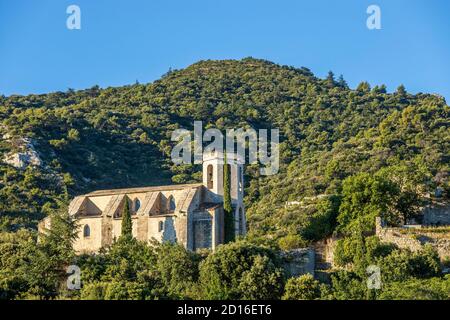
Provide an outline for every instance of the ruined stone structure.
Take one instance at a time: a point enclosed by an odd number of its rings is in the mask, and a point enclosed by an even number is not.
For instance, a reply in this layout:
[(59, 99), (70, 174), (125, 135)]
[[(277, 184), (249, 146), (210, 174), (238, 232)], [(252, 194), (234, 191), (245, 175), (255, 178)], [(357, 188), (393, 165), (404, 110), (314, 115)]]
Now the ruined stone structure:
[(438, 200), (435, 199), (422, 209), (421, 215), (423, 224), (409, 224), (399, 227), (388, 227), (380, 217), (376, 217), (376, 234), (381, 241), (394, 244), (400, 248), (408, 249), (414, 252), (422, 249), (425, 244), (431, 245), (437, 252), (442, 260), (450, 259), (450, 204), (438, 198)]
[[(377, 216), (376, 221), (376, 234), (382, 242), (391, 243), (395, 244), (398, 248), (408, 249), (414, 252), (421, 250), (425, 244), (430, 244), (435, 249), (442, 260), (449, 259), (450, 257), (450, 231), (440, 230), (435, 228), (418, 225), (417, 226), (401, 227), (387, 227), (381, 218)], [(442, 231), (440, 232), (432, 232), (434, 231)]]
[(434, 201), (433, 203), (425, 207), (422, 212), (423, 216), (423, 223), (426, 225), (450, 225), (450, 204), (447, 202), (439, 201)]
[[(139, 240), (144, 241), (151, 240), (177, 242), (190, 250), (205, 248), (213, 249), (224, 241), (223, 184), (223, 155), (218, 153), (212, 153), (204, 156), (203, 167), (203, 184), (170, 185), (163, 186), (108, 190), (101, 190), (78, 196), (73, 199), (69, 207), (69, 215), (75, 217), (78, 227), (78, 237), (74, 244), (74, 248), (77, 253), (89, 253), (96, 252), (102, 247), (109, 245), (121, 235), (121, 217), (125, 201), (128, 201), (132, 217), (133, 236)], [(230, 168), (231, 196), (234, 209), (235, 229), (236, 235), (244, 235), (246, 231), (245, 209), (243, 203), (243, 163), (234, 154), (227, 154), (227, 162)], [(49, 219), (44, 219), (40, 224), (41, 231), (51, 227)]]
[(316, 267), (315, 262), (315, 252), (313, 248), (301, 248), (285, 251), (281, 251), (280, 256), (283, 268), (285, 272), (288, 277), (296, 277), (308, 273), (314, 276)]
[(321, 240), (314, 243), (315, 257), (316, 265), (316, 269), (324, 270), (329, 269), (335, 267), (334, 260), (334, 253), (337, 243), (341, 238), (334, 235), (329, 237)]

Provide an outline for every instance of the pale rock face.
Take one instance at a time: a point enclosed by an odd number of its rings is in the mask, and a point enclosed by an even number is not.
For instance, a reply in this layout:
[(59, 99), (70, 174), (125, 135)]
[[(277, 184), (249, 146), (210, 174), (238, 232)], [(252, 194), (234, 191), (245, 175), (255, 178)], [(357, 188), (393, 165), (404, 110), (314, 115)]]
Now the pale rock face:
[[(6, 154), (3, 160), (4, 162), (22, 170), (29, 166), (42, 166), (42, 161), (40, 158), (38, 153), (35, 148), (31, 139), (26, 138), (22, 138), (15, 142), (22, 150), (22, 152), (12, 153)], [(5, 135), (5, 136), (9, 137), (9, 135)]]

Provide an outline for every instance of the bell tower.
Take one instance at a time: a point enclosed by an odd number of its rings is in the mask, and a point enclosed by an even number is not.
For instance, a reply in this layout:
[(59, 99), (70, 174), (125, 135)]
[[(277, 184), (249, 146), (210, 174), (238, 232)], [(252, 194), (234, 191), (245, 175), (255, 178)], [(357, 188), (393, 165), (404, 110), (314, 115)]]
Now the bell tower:
[[(227, 153), (226, 160), (229, 167), (230, 181), (230, 192), (232, 204), (234, 210), (235, 230), (236, 235), (245, 235), (246, 231), (246, 225), (245, 210), (243, 202), (244, 190), (244, 178), (243, 167), (244, 161), (237, 154)], [(215, 151), (211, 153), (206, 152), (203, 156), (203, 184), (211, 193), (215, 201), (219, 202), (223, 202), (224, 184), (224, 154), (220, 152)]]

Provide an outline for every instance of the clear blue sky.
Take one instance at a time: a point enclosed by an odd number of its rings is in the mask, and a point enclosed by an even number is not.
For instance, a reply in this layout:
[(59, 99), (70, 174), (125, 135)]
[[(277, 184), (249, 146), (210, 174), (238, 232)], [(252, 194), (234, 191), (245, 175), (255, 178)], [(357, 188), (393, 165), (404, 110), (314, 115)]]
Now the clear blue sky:
[[(201, 59), (239, 59), (250, 56), (297, 67), (308, 66), (318, 77), (324, 77), (330, 69), (337, 75), (342, 73), (352, 88), (365, 79), (372, 85), (385, 83), (392, 92), (402, 82), (410, 92), (440, 93), (450, 102), (450, 1), (378, 0), (313, 1), (289, 0), (153, 0), (149, 1), (127, 0), (38, 0), (0, 0), (0, 95), (39, 93), (62, 90), (87, 88), (97, 84), (103, 87), (131, 84), (137, 80), (143, 84), (157, 79), (171, 67), (179, 70)], [(67, 30), (66, 25), (66, 7), (76, 3), (81, 9), (81, 30)], [(370, 30), (366, 28), (367, 8), (372, 3), (381, 7), (382, 30)]]

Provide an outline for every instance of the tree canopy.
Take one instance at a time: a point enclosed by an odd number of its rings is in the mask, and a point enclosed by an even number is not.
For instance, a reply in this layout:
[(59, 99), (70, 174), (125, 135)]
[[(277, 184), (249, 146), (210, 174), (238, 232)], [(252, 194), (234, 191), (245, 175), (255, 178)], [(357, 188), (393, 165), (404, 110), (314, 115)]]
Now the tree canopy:
[[(204, 128), (214, 127), (222, 131), (228, 128), (280, 129), (280, 171), (274, 176), (261, 176), (257, 165), (246, 165), (245, 170), (245, 201), (249, 230), (245, 245), (232, 243), (211, 255), (189, 254), (176, 247), (163, 247), (157, 250), (133, 240), (126, 243), (119, 241), (97, 256), (79, 258), (83, 265), (86, 284), (81, 293), (83, 297), (122, 298), (195, 298), (199, 291), (202, 297), (243, 298), (273, 298), (282, 296), (284, 283), (277, 262), (269, 252), (274, 248), (291, 249), (306, 246), (337, 233), (344, 237), (337, 256), (341, 264), (355, 269), (335, 273), (329, 289), (320, 291), (321, 298), (368, 298), (360, 272), (367, 263), (381, 259), (389, 266), (399, 263), (405, 267), (399, 274), (411, 275), (403, 284), (398, 276), (388, 280), (389, 286), (379, 297), (391, 297), (404, 288), (410, 292), (400, 295), (407, 298), (422, 285), (434, 293), (424, 293), (422, 297), (441, 297), (446, 284), (437, 269), (432, 253), (409, 260), (401, 250), (376, 244), (370, 237), (376, 216), (382, 216), (391, 224), (396, 225), (416, 217), (422, 205), (437, 189), (442, 190), (442, 198), (448, 200), (450, 193), (449, 165), (450, 135), (450, 108), (441, 96), (425, 93), (411, 94), (401, 85), (391, 94), (383, 84), (372, 86), (365, 81), (352, 90), (341, 75), (337, 80), (331, 71), (325, 79), (317, 78), (309, 69), (278, 65), (264, 60), (248, 58), (240, 60), (201, 61), (181, 70), (172, 70), (152, 83), (105, 88), (93, 87), (88, 89), (35, 95), (0, 97), (0, 150), (3, 159), (0, 163), (0, 250), (1, 296), (10, 298), (24, 295), (51, 298), (59, 294), (55, 280), (60, 279), (61, 265), (71, 261), (69, 221), (62, 223), (59, 232), (36, 246), (38, 221), (63, 209), (74, 196), (99, 189), (201, 182), (201, 165), (174, 165), (170, 159), (172, 131), (179, 128), (192, 129), (195, 120), (202, 120)], [(6, 163), (6, 157), (19, 153), (28, 154), (34, 149), (42, 163), (20, 167)], [(310, 283), (303, 279), (289, 282), (289, 297), (318, 296), (314, 284), (310, 295)], [(131, 222), (126, 218), (122, 230), (131, 234)], [(180, 262), (170, 268), (166, 255)], [(44, 282), (39, 282), (38, 273), (49, 273)], [(185, 281), (175, 276), (179, 271)]]

